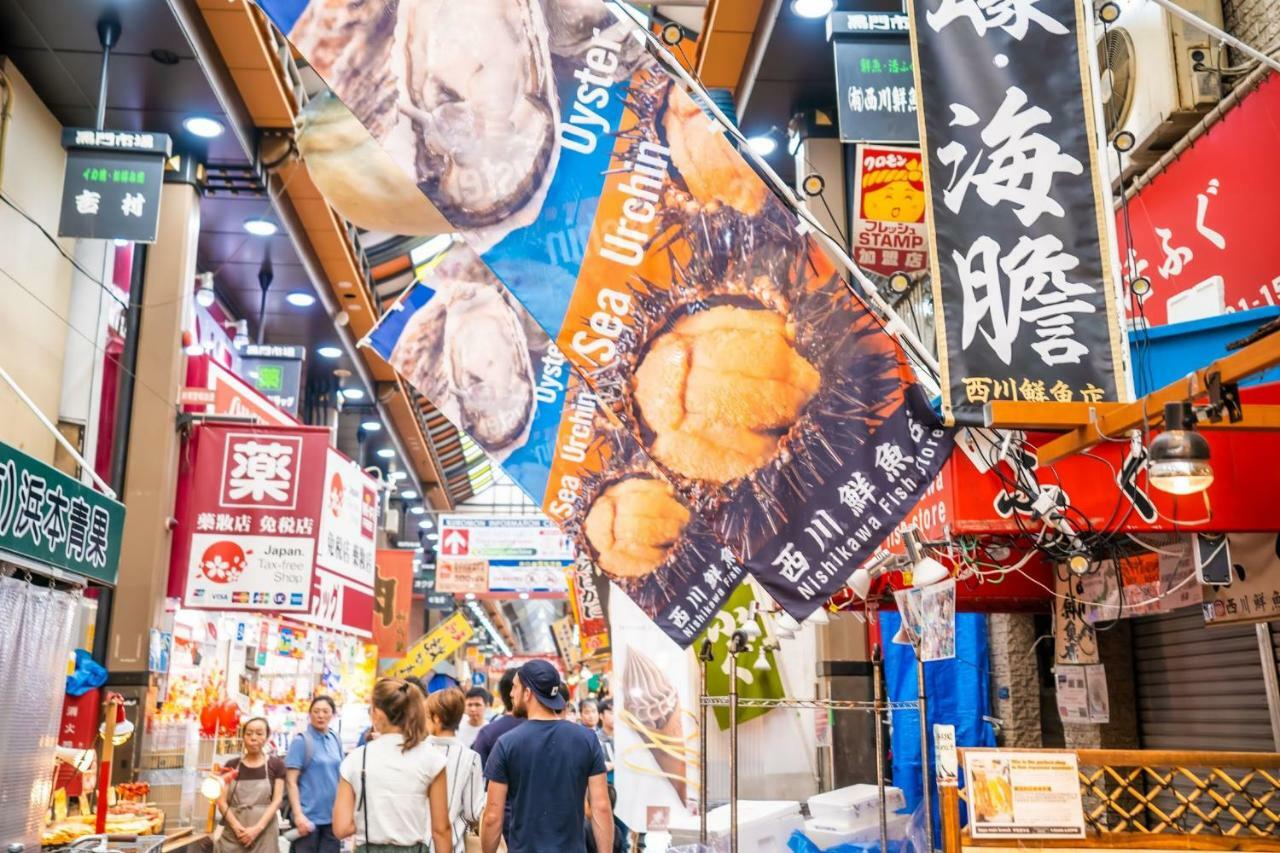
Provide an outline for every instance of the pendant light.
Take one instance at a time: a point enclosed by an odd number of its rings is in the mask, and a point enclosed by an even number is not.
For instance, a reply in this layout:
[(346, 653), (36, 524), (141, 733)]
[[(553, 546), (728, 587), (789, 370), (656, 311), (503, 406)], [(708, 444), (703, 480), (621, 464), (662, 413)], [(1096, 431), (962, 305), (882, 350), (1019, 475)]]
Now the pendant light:
[(1171, 402), (1164, 405), (1165, 429), (1151, 443), (1149, 450), (1148, 478), (1153, 487), (1169, 494), (1178, 495), (1198, 494), (1208, 489), (1215, 477), (1210, 461), (1210, 449), (1207, 441), (1195, 428), (1195, 416), (1188, 402)]

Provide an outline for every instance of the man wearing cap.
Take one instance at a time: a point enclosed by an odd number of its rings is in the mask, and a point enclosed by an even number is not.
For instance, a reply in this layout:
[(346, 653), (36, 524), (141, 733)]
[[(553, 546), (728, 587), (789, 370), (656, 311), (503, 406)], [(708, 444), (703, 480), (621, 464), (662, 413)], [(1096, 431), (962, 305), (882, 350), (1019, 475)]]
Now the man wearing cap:
[(515, 709), (526, 711), (527, 722), (499, 738), (486, 764), (485, 775), (489, 781), (487, 802), (480, 835), (483, 853), (496, 853), (501, 837), (505, 837), (509, 853), (585, 853), (586, 847), (582, 825), (584, 798), (589, 797), (592, 831), (597, 851), (613, 850), (613, 825), (603, 752), (594, 733), (579, 725), (561, 720), (557, 715), (566, 705), (566, 695), (556, 669), (546, 660), (532, 660), (520, 667), (512, 691)]

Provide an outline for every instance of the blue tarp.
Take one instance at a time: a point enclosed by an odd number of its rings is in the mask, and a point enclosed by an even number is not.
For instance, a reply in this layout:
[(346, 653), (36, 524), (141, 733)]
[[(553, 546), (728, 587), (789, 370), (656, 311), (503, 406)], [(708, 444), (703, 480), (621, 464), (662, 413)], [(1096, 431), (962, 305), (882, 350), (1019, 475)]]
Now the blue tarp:
[[(936, 784), (932, 782), (933, 724), (940, 723), (954, 725), (958, 747), (996, 746), (993, 727), (982, 718), (990, 713), (988, 638), (985, 614), (957, 613), (956, 618), (956, 659), (925, 663), (925, 671), (931, 781), (933, 785), (933, 823), (936, 838), (941, 825)], [(918, 711), (913, 710), (893, 711), (890, 743), (893, 784), (902, 789), (909, 809), (914, 810), (922, 799), (920, 744)], [(889, 611), (880, 613), (881, 635), (884, 639), (884, 666), (887, 697), (892, 702), (914, 701), (918, 698), (916, 661), (913, 647), (887, 642), (898, 630), (901, 618), (897, 612)]]

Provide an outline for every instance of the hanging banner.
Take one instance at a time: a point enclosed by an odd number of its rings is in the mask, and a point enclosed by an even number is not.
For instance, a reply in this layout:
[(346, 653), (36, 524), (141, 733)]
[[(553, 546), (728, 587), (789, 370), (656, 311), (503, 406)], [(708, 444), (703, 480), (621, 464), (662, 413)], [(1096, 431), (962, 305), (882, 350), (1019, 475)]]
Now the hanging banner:
[(474, 633), (474, 629), (463, 613), (459, 612), (451, 616), (426, 635), (413, 644), (406, 655), (397, 662), (388, 672), (389, 677), (398, 678), (411, 675), (421, 678), (429, 676), (435, 666), (449, 657), (466, 643)]
[(570, 590), (570, 603), (573, 615), (578, 627), (580, 644), (585, 655), (589, 657), (606, 654), (610, 648), (610, 637), (608, 617), (608, 601), (610, 584), (607, 577), (588, 560), (579, 558), (567, 572)]
[(442, 593), (459, 594), (471, 593), (476, 594), (487, 592), (489, 588), (489, 562), (482, 558), (460, 557), (437, 557), (435, 590)]
[(574, 558), (572, 543), (554, 524), (539, 516), (501, 516), (441, 515), (439, 553), (441, 557), (465, 557), (486, 559), (493, 565), (568, 565)]
[(1130, 275), (1148, 277), (1153, 288), (1142, 304), (1144, 317), (1153, 325), (1185, 321), (1280, 304), (1280, 241), (1275, 241), (1270, 217), (1251, 214), (1259, 199), (1280, 198), (1280, 161), (1269, 146), (1280, 118), (1280, 77), (1272, 74), (1244, 97), (1116, 212), (1120, 258), (1132, 258)]
[[(262, 5), (316, 70), (435, 204), (585, 381), (568, 384), (542, 507), (677, 642), (689, 644), (718, 610), (744, 564), (791, 614), (801, 619), (820, 606), (912, 506), (950, 450), (950, 433), (932, 427), (931, 410), (906, 368), (903, 353), (801, 227), (801, 222), (740, 156), (717, 125), (635, 38), (639, 25), (603, 2), (559, 0), (461, 4), (432, 0), (398, 4), (392, 26), (382, 6), (262, 1)], [(339, 44), (330, 39), (336, 28), (351, 35)]]
[(1123, 386), (1121, 345), (1104, 216), (1110, 216), (1093, 145), (1096, 135), (1091, 92), (1083, 87), (1090, 74), (1082, 48), (1085, 38), (1084, 5), (1070, 0), (1029, 0), (1016, 6), (933, 0), (911, 0), (917, 90), (921, 103), (926, 182), (932, 189), (928, 209), (935, 307), (943, 374), (943, 414), (958, 423), (983, 424), (983, 406), (990, 400), (1115, 402)]
[(582, 648), (574, 641), (573, 620), (567, 616), (552, 623), (551, 632), (558, 652), (564, 662), (565, 670), (569, 672), (577, 672), (582, 662)]
[(925, 215), (926, 199), (921, 155), (917, 148), (862, 145), (855, 149), (856, 166), (853, 176), (853, 256), (861, 268), (887, 276), (902, 272), (915, 279), (927, 272), (929, 260)]
[(259, 427), (239, 425), (202, 424), (194, 427), (185, 445), (185, 461), (179, 476), (171, 576), (184, 607), (221, 610), (302, 611), (311, 610), (318, 527), (325, 493), (323, 476), (330, 437), (327, 427)]
[(380, 669), (386, 668), (407, 653), (409, 642), (409, 620), (413, 594), (414, 552), (409, 550), (379, 549), (376, 556), (376, 576), (374, 600), (373, 639), (377, 647)]

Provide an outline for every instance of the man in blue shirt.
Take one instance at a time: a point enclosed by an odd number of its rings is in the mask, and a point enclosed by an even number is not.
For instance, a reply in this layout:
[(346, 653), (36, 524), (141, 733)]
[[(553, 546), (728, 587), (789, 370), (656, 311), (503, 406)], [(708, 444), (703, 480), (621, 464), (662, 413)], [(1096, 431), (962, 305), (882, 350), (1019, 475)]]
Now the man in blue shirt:
[(508, 668), (499, 681), (499, 694), (505, 709), (505, 714), (496, 718), (481, 729), (471, 747), (480, 757), (482, 767), (486, 765), (491, 752), (498, 739), (524, 722), (524, 712), (515, 710), (513, 700), (513, 687), (518, 669)]
[(338, 785), (339, 767), (343, 758), (342, 742), (329, 727), (337, 708), (329, 696), (317, 696), (312, 700), (309, 711), (310, 725), (290, 743), (285, 761), (288, 793), (294, 824), (299, 836), (294, 844), (294, 853), (339, 853), (340, 845), (332, 829), (332, 811)]
[(559, 719), (557, 715), (566, 705), (565, 693), (555, 668), (546, 660), (533, 660), (520, 667), (512, 691), (514, 709), (525, 712), (528, 721), (499, 738), (484, 768), (489, 781), (488, 798), (481, 830), (482, 853), (495, 853), (504, 835), (509, 853), (587, 853), (583, 830), (584, 802), (589, 799), (592, 831), (597, 851), (613, 850), (613, 827), (604, 756), (595, 733), (582, 726)]

